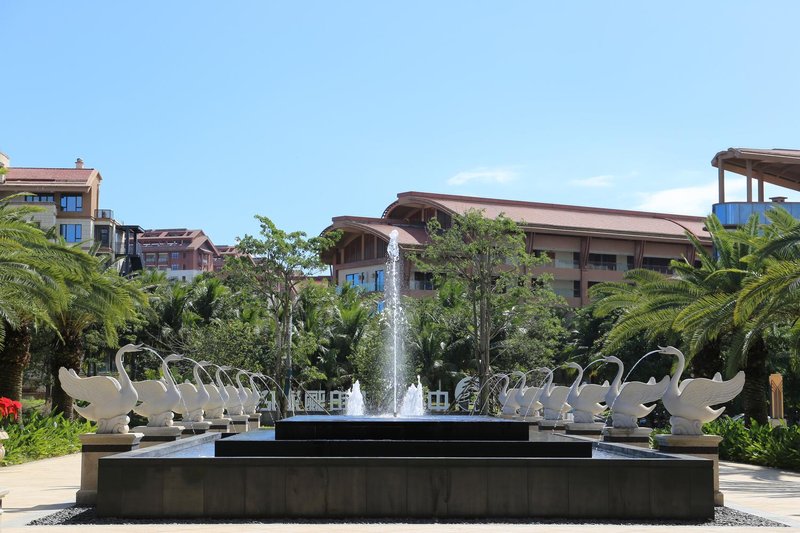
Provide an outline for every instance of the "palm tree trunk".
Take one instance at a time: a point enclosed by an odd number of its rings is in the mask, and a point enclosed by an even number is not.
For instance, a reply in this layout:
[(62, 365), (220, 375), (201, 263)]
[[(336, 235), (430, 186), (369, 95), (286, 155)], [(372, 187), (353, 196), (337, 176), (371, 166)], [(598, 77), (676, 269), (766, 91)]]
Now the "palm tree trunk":
[(63, 343), (59, 342), (55, 348), (51, 364), (51, 373), (54, 385), (52, 393), (52, 412), (61, 412), (67, 418), (73, 418), (73, 400), (63, 389), (60, 385), (58, 374), (59, 368), (64, 367), (79, 372), (83, 357), (83, 346), (81, 335), (71, 335), (62, 333), (63, 337)]
[(19, 402), (22, 396), (23, 374), (24, 370), (30, 361), (31, 330), (29, 324), (23, 324), (17, 329), (10, 328), (9, 323), (5, 323), (6, 338), (4, 347), (0, 354), (0, 397), (6, 397)]
[(742, 394), (744, 405), (745, 419), (754, 421), (765, 425), (768, 421), (768, 404), (767, 400), (768, 394), (767, 350), (763, 340), (759, 340), (749, 351), (745, 368), (746, 379)]

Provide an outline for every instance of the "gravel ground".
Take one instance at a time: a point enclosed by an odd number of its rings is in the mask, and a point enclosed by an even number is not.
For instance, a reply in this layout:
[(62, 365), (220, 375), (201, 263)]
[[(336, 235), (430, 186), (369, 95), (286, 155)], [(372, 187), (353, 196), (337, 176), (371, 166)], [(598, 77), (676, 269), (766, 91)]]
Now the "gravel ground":
[[(786, 525), (757, 516), (725, 507), (715, 507), (715, 519), (707, 521), (649, 521), (625, 520), (621, 521), (540, 519), (522, 520), (408, 520), (400, 521), (376, 520), (292, 520), (292, 523), (322, 524), (327, 523), (421, 523), (498, 523), (521, 524), (586, 524), (623, 525), (672, 525), (757, 527), (784, 527)], [(170, 524), (177, 522), (173, 520), (124, 519), (97, 518), (94, 507), (70, 507), (32, 522), (28, 525), (104, 525), (127, 524)], [(233, 523), (240, 524), (283, 523), (284, 520), (182, 520), (178, 523)]]

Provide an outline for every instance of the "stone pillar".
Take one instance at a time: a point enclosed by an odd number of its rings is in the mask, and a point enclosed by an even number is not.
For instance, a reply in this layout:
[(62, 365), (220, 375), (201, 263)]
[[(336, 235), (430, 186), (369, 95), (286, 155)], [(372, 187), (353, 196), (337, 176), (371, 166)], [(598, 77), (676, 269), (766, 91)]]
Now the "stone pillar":
[(164, 426), (158, 427), (138, 426), (133, 428), (133, 432), (140, 433), (144, 435), (141, 440), (139, 447), (145, 448), (166, 442), (173, 442), (180, 439), (184, 426)]
[(650, 449), (650, 436), (653, 430), (647, 427), (625, 428), (621, 428), (605, 427), (602, 431), (601, 441), (608, 442), (621, 443)]
[(200, 422), (186, 421), (180, 421), (180, 425), (184, 427), (181, 435), (187, 436), (203, 434), (209, 430), (211, 426), (211, 423), (207, 421)]
[(231, 417), (232, 421), (232, 432), (237, 433), (243, 433), (248, 431), (248, 427), (249, 415), (234, 415)]
[(604, 427), (604, 423), (600, 422), (584, 423), (574, 422), (566, 423), (566, 434), (590, 437), (600, 439), (602, 431)]
[(724, 506), (724, 495), (719, 490), (719, 444), (722, 440), (722, 437), (715, 435), (679, 435), (663, 434), (655, 437), (659, 447), (659, 451), (666, 453), (685, 454), (711, 460), (713, 463), (713, 472), (714, 502), (716, 506)]
[(260, 425), (260, 414), (249, 414), (248, 417), (248, 431), (255, 431), (259, 429)]
[(81, 485), (76, 494), (76, 505), (91, 506), (96, 505), (99, 460), (100, 458), (137, 449), (143, 437), (142, 433), (106, 434), (87, 433), (79, 435), (82, 446)]
[(209, 421), (210, 423), (209, 431), (215, 432), (226, 433), (232, 432), (230, 427), (232, 422), (230, 418), (219, 418), (217, 419), (213, 419)]

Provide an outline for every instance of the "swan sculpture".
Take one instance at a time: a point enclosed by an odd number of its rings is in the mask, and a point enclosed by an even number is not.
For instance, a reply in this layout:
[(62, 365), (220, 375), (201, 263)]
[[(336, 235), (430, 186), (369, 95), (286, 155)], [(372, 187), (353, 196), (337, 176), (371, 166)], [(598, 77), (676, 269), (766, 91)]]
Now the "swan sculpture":
[(745, 383), (745, 371), (738, 372), (732, 379), (724, 381), (718, 372), (713, 379), (702, 378), (688, 379), (679, 382), (685, 367), (685, 358), (682, 352), (673, 346), (660, 347), (660, 353), (678, 357), (678, 364), (661, 401), (672, 416), (670, 420), (672, 434), (681, 435), (702, 435), (702, 425), (715, 419), (721, 415), (725, 408), (713, 409), (709, 407), (730, 401), (740, 393)]
[(610, 387), (607, 380), (602, 385), (594, 384), (580, 384), (584, 374), (584, 370), (578, 363), (570, 362), (567, 366), (578, 370), (577, 376), (569, 390), (566, 401), (573, 409), (574, 422), (579, 423), (595, 423), (594, 416), (605, 410), (605, 406), (600, 404), (605, 398)]
[[(217, 419), (222, 419), (225, 405), (228, 400), (228, 394), (223, 387), (219, 387), (213, 383), (205, 384), (202, 386), (209, 393), (209, 400), (204, 409), (207, 417), (212, 420)], [(213, 363), (206, 361), (201, 361), (197, 364), (203, 369), (207, 366), (213, 366)], [(220, 381), (217, 376), (217, 381)]]
[(138, 394), (124, 368), (123, 357), (125, 353), (132, 353), (141, 351), (141, 345), (128, 344), (122, 347), (116, 352), (115, 363), (118, 374), (118, 379), (108, 376), (79, 377), (73, 369), (67, 369), (62, 366), (59, 370), (59, 380), (64, 391), (75, 399), (90, 402), (87, 406), (82, 407), (74, 405), (75, 411), (88, 420), (98, 421), (97, 433), (127, 433), (129, 429), (128, 425), (129, 419), (128, 414), (138, 401)]
[(216, 382), (221, 394), (223, 390), (227, 396), (225, 400), (225, 410), (229, 416), (238, 416), (242, 415), (243, 405), (240, 399), (237, 387), (232, 384), (225, 386), (221, 377), (221, 373), (233, 368), (229, 366), (218, 366), (215, 375)]
[(238, 369), (235, 375), (235, 380), (237, 384), (239, 400), (242, 406), (242, 413), (247, 415), (251, 414), (248, 406), (252, 396), (252, 390), (249, 388), (244, 386), (241, 381), (241, 376), (249, 373), (242, 369)]
[(255, 374), (251, 372), (246, 373), (250, 383), (250, 393), (245, 405), (245, 412), (248, 414), (257, 414), (259, 405), (261, 398), (261, 394), (255, 382)]
[[(605, 398), (606, 405), (611, 409), (612, 424), (613, 428), (638, 428), (638, 420), (648, 415), (655, 407), (657, 401), (662, 398), (670, 382), (670, 378), (667, 374), (659, 383), (652, 376), (647, 383), (636, 381), (621, 383), (624, 370), (624, 363), (618, 358), (614, 356), (603, 357), (604, 362), (617, 364), (618, 368), (617, 374), (613, 380)], [(649, 406), (645, 405), (653, 403)]]
[(204, 409), (207, 405), (210, 399), (209, 391), (205, 387), (199, 374), (203, 362), (194, 362), (193, 371), (194, 385), (187, 380), (183, 383), (177, 385), (183, 400), (178, 406), (176, 411), (182, 416), (183, 421), (192, 422), (204, 422)]
[[(503, 386), (498, 394), (498, 399), (501, 405), (501, 413), (505, 415), (514, 415), (520, 407), (518, 400), (519, 396), (519, 390), (517, 387), (509, 389), (510, 380), (510, 376), (506, 374), (503, 374), (501, 379), (503, 380)], [(515, 371), (510, 374), (513, 376), (518, 375), (524, 377), (524, 373), (519, 371)]]
[[(133, 408), (134, 412), (148, 418), (147, 427), (168, 427), (173, 425), (174, 412), (181, 400), (181, 394), (169, 370), (168, 363), (183, 358), (177, 354), (172, 354), (162, 359), (161, 367), (162, 375), (161, 379), (133, 382), (133, 386), (136, 390), (141, 402)], [(155, 351), (152, 352), (157, 355)]]
[(570, 408), (566, 401), (570, 388), (565, 386), (555, 386), (552, 384), (553, 378), (553, 371), (551, 370), (548, 374), (539, 400), (543, 406), (544, 412), (544, 419), (553, 421), (562, 419), (562, 413)]
[[(522, 396), (520, 411), (520, 414), (527, 417), (536, 416), (543, 406), (539, 400), (543, 390), (543, 386), (532, 386), (530, 387), (526, 387)], [(540, 372), (549, 373), (550, 369), (543, 367), (535, 369)]]

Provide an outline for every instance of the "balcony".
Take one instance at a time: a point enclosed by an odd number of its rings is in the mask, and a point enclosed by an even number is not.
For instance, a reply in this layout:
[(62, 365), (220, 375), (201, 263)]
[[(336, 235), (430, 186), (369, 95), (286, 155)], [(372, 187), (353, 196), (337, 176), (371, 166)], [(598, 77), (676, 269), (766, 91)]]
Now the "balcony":
[(95, 219), (101, 219), (114, 220), (114, 215), (113, 210), (107, 209), (95, 209)]
[(746, 223), (751, 215), (758, 214), (760, 223), (768, 223), (765, 213), (770, 209), (779, 207), (787, 211), (796, 219), (800, 219), (800, 202), (727, 202), (714, 204), (711, 211), (717, 216), (722, 224), (727, 227), (733, 227), (740, 226)]

